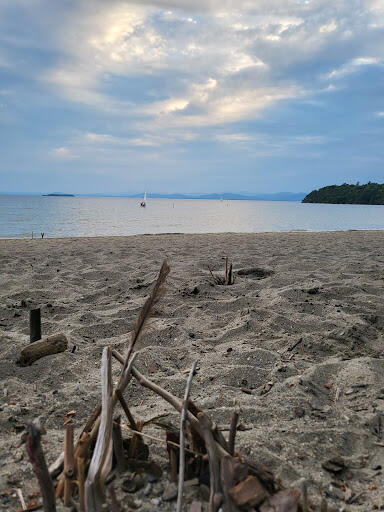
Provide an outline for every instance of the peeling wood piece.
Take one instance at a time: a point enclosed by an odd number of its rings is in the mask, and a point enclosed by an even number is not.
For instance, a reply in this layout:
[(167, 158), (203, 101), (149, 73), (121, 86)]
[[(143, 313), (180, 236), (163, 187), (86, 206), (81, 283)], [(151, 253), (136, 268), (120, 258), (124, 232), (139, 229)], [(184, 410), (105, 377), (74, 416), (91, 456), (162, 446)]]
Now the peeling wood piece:
[(20, 366), (24, 367), (30, 365), (39, 359), (46, 356), (51, 355), (62, 352), (66, 350), (68, 346), (68, 342), (66, 336), (63, 334), (56, 334), (43, 338), (42, 340), (32, 343), (21, 350), (19, 358), (16, 363)]
[(257, 506), (263, 502), (267, 498), (267, 493), (257, 477), (253, 476), (248, 476), (246, 479), (230, 489), (229, 494), (232, 500), (239, 506)]
[(268, 498), (259, 509), (262, 512), (297, 512), (300, 498), (300, 492), (296, 489), (289, 489), (280, 491), (271, 497)]
[(103, 512), (103, 505), (105, 501), (104, 484), (107, 475), (111, 468), (112, 450), (112, 389), (111, 366), (111, 351), (109, 347), (105, 347), (103, 351), (101, 372), (102, 392), (102, 401), (101, 420), (95, 447), (89, 468), (87, 478), (85, 484), (85, 508), (86, 512)]

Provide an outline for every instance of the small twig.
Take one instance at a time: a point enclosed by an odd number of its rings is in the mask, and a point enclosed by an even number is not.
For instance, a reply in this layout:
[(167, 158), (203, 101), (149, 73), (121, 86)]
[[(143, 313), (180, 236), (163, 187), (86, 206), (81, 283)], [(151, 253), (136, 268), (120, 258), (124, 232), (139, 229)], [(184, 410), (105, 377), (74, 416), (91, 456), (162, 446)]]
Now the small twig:
[(186, 386), (180, 422), (180, 440), (179, 469), (178, 492), (176, 508), (176, 512), (181, 512), (182, 508), (183, 498), (183, 489), (185, 470), (185, 443), (186, 423), (189, 397), (193, 376), (195, 372), (198, 361), (195, 361), (192, 366), (189, 375)]
[(56, 512), (55, 497), (53, 483), (47, 467), (43, 451), (41, 445), (41, 429), (39, 420), (37, 418), (28, 424), (26, 438), (26, 448), (34, 471), (38, 480), (43, 500), (44, 512)]
[(228, 438), (229, 454), (234, 456), (235, 440), (236, 434), (238, 421), (239, 417), (239, 409), (236, 407), (232, 414), (231, 421)]
[(22, 510), (27, 510), (26, 504), (22, 493), (21, 489), (17, 488), (16, 491), (17, 494), (21, 504), (22, 508)]

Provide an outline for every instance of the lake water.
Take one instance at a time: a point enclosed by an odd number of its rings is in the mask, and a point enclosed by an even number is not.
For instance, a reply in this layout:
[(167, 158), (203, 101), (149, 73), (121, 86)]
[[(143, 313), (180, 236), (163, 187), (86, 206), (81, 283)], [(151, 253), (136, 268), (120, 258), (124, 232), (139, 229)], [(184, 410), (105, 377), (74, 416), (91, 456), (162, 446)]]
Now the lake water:
[(291, 231), (300, 230), (311, 231), (365, 229), (384, 229), (384, 206), (305, 204), (290, 202), (190, 200), (148, 199), (146, 208), (140, 208), (139, 199), (125, 198), (53, 197), (30, 196), (0, 196), (0, 238), (30, 238), (33, 231), (36, 237), (43, 231), (46, 237), (70, 237), (124, 235), (151, 233), (202, 233)]

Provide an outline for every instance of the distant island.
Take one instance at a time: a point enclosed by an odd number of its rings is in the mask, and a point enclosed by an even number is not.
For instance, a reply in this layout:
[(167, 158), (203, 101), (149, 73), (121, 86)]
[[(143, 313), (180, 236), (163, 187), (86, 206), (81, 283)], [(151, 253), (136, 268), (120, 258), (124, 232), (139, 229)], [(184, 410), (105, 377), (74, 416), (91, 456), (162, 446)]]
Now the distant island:
[(48, 197), (74, 197), (74, 194), (62, 193), (50, 193), (48, 194), (42, 194), (43, 196)]
[(384, 205), (384, 184), (368, 182), (367, 184), (361, 185), (358, 183), (354, 185), (345, 183), (338, 186), (337, 185), (327, 186), (311, 192), (302, 200), (302, 203), (317, 203), (340, 204), (355, 204), (378, 205)]

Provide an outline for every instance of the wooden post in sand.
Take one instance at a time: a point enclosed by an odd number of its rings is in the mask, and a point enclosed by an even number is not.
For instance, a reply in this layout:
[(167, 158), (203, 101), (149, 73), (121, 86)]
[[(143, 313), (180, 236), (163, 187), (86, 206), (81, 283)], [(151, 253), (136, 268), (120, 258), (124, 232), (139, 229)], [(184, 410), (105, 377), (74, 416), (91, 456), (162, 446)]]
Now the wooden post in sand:
[(37, 341), (41, 339), (41, 312), (40, 308), (38, 308), (30, 310), (30, 341), (31, 343)]

